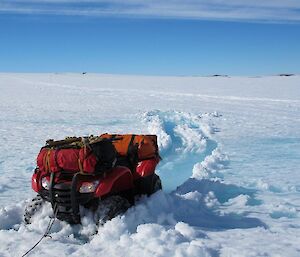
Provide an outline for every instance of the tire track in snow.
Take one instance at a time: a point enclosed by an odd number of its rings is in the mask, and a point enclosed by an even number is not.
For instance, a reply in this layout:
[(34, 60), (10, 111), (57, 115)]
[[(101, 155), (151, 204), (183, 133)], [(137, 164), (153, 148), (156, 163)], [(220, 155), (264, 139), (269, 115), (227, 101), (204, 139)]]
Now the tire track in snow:
[(226, 216), (220, 216), (214, 211), (218, 211), (221, 205), (227, 202), (231, 199), (240, 198), (245, 198), (244, 205), (254, 205), (259, 204), (255, 198), (255, 191), (232, 184), (226, 184), (223, 180), (224, 174), (229, 164), (229, 159), (220, 149), (213, 135), (220, 130), (213, 125), (213, 119), (221, 115), (214, 113), (196, 114), (172, 111), (167, 112), (155, 111), (144, 113), (144, 118), (148, 125), (149, 132), (157, 134), (159, 146), (163, 160), (157, 170), (162, 180), (165, 202), (167, 207), (163, 208), (167, 212), (177, 221), (183, 221), (194, 226), (217, 229), (240, 228), (248, 228), (258, 226), (266, 227), (260, 220), (254, 218)]
[[(193, 168), (195, 171), (195, 176), (200, 176), (200, 170), (199, 166), (206, 157), (211, 155), (216, 150), (218, 145), (216, 141), (212, 139), (212, 135), (219, 130), (213, 126), (211, 119), (220, 116), (216, 113), (200, 114), (198, 115), (190, 113), (171, 111), (165, 112), (154, 110), (144, 114), (144, 120), (148, 127), (149, 133), (158, 135), (158, 143), (161, 155), (163, 159), (157, 169), (158, 173), (162, 179), (164, 190), (168, 192), (176, 189), (176, 187), (180, 185), (193, 175)], [(199, 165), (195, 168), (193, 165)]]

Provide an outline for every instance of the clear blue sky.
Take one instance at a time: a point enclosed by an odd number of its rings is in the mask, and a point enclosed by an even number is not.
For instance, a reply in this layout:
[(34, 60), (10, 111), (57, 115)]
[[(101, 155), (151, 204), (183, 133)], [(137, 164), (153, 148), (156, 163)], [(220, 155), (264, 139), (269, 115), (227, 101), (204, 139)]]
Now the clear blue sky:
[[(266, 7), (258, 4), (247, 9), (252, 11), (247, 12), (235, 5), (222, 7), (226, 11), (216, 13), (213, 7), (206, 6), (206, 13), (200, 12), (204, 7), (196, 4), (192, 5), (195, 1), (188, 0), (190, 6), (180, 6), (177, 1), (164, 1), (169, 5), (158, 8), (154, 5), (135, 8), (138, 4), (142, 5), (142, 1), (126, 1), (125, 8), (119, 0), (111, 1), (71, 1), (49, 0), (42, 4), (33, 0), (23, 1), (13, 0), (0, 2), (0, 72), (86, 72), (158, 75), (201, 75), (218, 74), (241, 75), (256, 75), (284, 73), (300, 73), (300, 6), (294, 1), (287, 1), (288, 6), (282, 7), (279, 1), (274, 0), (278, 5)], [(264, 8), (274, 9), (272, 13), (263, 12)], [(164, 8), (169, 12), (162, 12)]]

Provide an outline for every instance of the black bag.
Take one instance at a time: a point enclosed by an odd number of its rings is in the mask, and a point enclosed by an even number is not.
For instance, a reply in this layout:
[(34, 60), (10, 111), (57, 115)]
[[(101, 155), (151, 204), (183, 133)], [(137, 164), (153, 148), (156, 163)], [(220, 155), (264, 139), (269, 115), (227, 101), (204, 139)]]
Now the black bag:
[(90, 147), (93, 153), (96, 157), (97, 159), (97, 163), (95, 167), (95, 173), (99, 173), (107, 171), (111, 169), (115, 166), (117, 154), (116, 150), (111, 140), (105, 139), (100, 140), (100, 141), (93, 143), (90, 144)]

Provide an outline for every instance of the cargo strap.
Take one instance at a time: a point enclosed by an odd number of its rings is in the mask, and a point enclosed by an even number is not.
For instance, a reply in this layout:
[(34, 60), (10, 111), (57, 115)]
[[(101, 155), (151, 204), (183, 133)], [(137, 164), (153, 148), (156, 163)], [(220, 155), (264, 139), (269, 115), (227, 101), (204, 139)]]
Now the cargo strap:
[(82, 164), (80, 158), (78, 158), (78, 165), (80, 173), (84, 173)]
[(132, 135), (129, 145), (128, 144), (127, 156), (131, 156), (129, 155), (131, 150), (132, 150), (133, 143), (135, 138), (135, 135)]
[(50, 163), (50, 159), (51, 149), (50, 149), (46, 152), (48, 153), (44, 156), (44, 160), (43, 160), (46, 172), (51, 172)]

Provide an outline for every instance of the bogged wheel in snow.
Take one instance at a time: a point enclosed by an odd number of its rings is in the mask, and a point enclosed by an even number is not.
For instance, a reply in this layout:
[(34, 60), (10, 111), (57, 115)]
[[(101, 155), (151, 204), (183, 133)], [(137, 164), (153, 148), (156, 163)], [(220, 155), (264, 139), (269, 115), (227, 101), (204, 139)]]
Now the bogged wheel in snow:
[(110, 220), (119, 215), (125, 213), (130, 206), (131, 206), (127, 199), (118, 195), (114, 195), (116, 196), (111, 196), (99, 201), (99, 204), (97, 210), (95, 214), (95, 218), (98, 222), (101, 225), (105, 223), (106, 221)]
[(142, 194), (146, 194), (149, 196), (158, 191), (162, 189), (162, 186), (160, 178), (157, 174), (153, 174), (149, 176), (142, 179), (140, 185), (140, 190)]
[(35, 197), (26, 205), (24, 215), (24, 221), (26, 224), (30, 224), (33, 216), (38, 210), (40, 210), (44, 202), (45, 202), (40, 195), (38, 195)]

